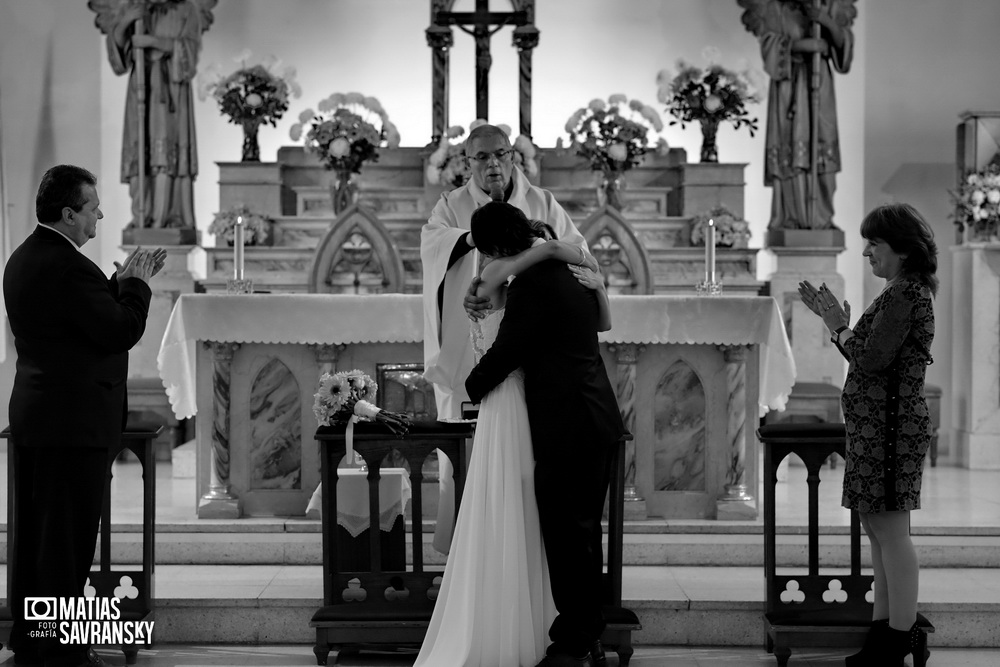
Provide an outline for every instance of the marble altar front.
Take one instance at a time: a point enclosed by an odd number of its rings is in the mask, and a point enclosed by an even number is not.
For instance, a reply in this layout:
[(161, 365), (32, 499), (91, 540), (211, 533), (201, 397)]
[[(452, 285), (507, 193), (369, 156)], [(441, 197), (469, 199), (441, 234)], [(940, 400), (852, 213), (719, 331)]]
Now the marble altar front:
[[(379, 364), (419, 364), (422, 359), (423, 310), (420, 295), (260, 295), (186, 294), (177, 299), (158, 356), (159, 372), (176, 416), (181, 419), (196, 415), (197, 489), (200, 517), (302, 515), (319, 479), (318, 449), (313, 438), (317, 425), (311, 409), (319, 375), (325, 370), (359, 368), (375, 378)], [(671, 518), (753, 518), (760, 502), (754, 495), (759, 477), (756, 419), (767, 410), (783, 409), (795, 377), (795, 366), (777, 303), (771, 297), (611, 296), (614, 329), (601, 335), (605, 363), (617, 390), (621, 411), (635, 439), (628, 451), (626, 477), (635, 501), (645, 500), (648, 515)]]

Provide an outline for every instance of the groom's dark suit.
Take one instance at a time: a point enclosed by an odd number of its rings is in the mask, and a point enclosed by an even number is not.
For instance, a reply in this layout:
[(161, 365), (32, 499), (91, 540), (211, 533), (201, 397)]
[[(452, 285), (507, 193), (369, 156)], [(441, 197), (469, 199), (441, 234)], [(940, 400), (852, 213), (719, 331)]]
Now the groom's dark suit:
[(542, 532), (558, 616), (548, 634), (558, 648), (574, 655), (585, 655), (603, 630), (601, 573), (603, 567), (601, 517), (610, 479), (612, 453), (624, 430), (615, 395), (601, 357), (597, 338), (598, 310), (596, 294), (579, 283), (564, 263), (552, 259), (531, 267), (515, 278), (508, 289), (506, 309), (496, 340), (466, 380), (466, 390), (475, 403), (518, 367), (524, 369), (526, 398), (535, 460), (535, 486)]
[(46, 664), (80, 664), (86, 657), (86, 647), (64, 646), (27, 637), (25, 632), (36, 629), (23, 621), (23, 596), (76, 597), (83, 595), (83, 587), (93, 559), (104, 494), (108, 447), (119, 442), (125, 421), (128, 353), (144, 332), (151, 295), (149, 286), (140, 278), (110, 279), (66, 237), (41, 225), (11, 254), (4, 270), (3, 287), (6, 307), (17, 353), (16, 370), (9, 406), (10, 425), (14, 443), (16, 487), (15, 558), (11, 606), (15, 621), (11, 642), (20, 660), (46, 657)]

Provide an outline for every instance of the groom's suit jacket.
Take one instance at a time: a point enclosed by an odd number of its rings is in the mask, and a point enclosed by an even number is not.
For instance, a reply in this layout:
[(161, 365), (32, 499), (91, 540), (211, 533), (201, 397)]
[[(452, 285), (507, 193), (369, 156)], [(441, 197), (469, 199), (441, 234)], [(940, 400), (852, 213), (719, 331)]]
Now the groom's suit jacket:
[(129, 351), (143, 335), (151, 296), (149, 285), (137, 278), (108, 278), (96, 264), (55, 231), (39, 226), (11, 255), (5, 267), (3, 283), (5, 302), (17, 354), (16, 371), (9, 406), (10, 428), (20, 446), (42, 447), (63, 446), (106, 447), (119, 442), (126, 414), (126, 385)]
[(505, 313), (496, 340), (467, 378), (466, 388), (471, 400), (477, 402), (519, 366), (524, 370), (526, 399), (536, 460), (569, 454), (577, 447), (586, 443), (611, 446), (625, 431), (614, 392), (601, 356), (597, 337), (598, 307), (596, 293), (580, 284), (562, 261), (550, 260), (530, 267), (515, 278), (508, 288)]

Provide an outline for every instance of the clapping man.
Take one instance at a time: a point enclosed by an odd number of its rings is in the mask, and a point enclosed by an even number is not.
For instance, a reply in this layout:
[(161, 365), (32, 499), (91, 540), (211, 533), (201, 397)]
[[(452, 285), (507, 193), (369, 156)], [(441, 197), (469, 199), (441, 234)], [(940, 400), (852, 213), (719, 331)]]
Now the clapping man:
[(16, 664), (49, 667), (96, 667), (106, 664), (89, 647), (29, 636), (37, 624), (24, 619), (24, 597), (81, 598), (94, 555), (104, 493), (109, 447), (119, 444), (127, 413), (126, 396), (128, 352), (143, 336), (151, 295), (148, 281), (162, 268), (166, 252), (134, 249), (110, 279), (80, 249), (97, 234), (98, 221), (103, 218), (94, 175), (81, 167), (60, 164), (44, 173), (36, 198), (37, 227), (10, 256), (3, 275), (4, 298), (17, 353), (16, 372), (9, 407), (16, 484), (12, 589), (9, 596), (14, 622), (10, 640)]

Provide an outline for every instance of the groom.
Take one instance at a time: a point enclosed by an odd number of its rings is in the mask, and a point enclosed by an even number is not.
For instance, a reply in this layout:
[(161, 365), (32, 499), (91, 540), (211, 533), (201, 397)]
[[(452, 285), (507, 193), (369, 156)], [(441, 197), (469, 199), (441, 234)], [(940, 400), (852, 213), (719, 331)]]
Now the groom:
[[(470, 400), (477, 403), (514, 370), (521, 367), (525, 374), (525, 392), (535, 460), (535, 489), (542, 534), (549, 566), (553, 596), (558, 614), (548, 633), (552, 642), (538, 667), (591, 667), (604, 656), (598, 641), (605, 626), (602, 614), (602, 578), (603, 562), (601, 517), (611, 475), (611, 463), (616, 444), (625, 431), (611, 383), (601, 357), (597, 338), (598, 310), (596, 293), (579, 283), (563, 262), (551, 260), (535, 265), (519, 274), (508, 287), (505, 314), (496, 340), (465, 381)], [(475, 230), (477, 247), (486, 254), (495, 254), (490, 248), (522, 249), (504, 221), (503, 203), (485, 204), (477, 218), (484, 218), (480, 229)]]

